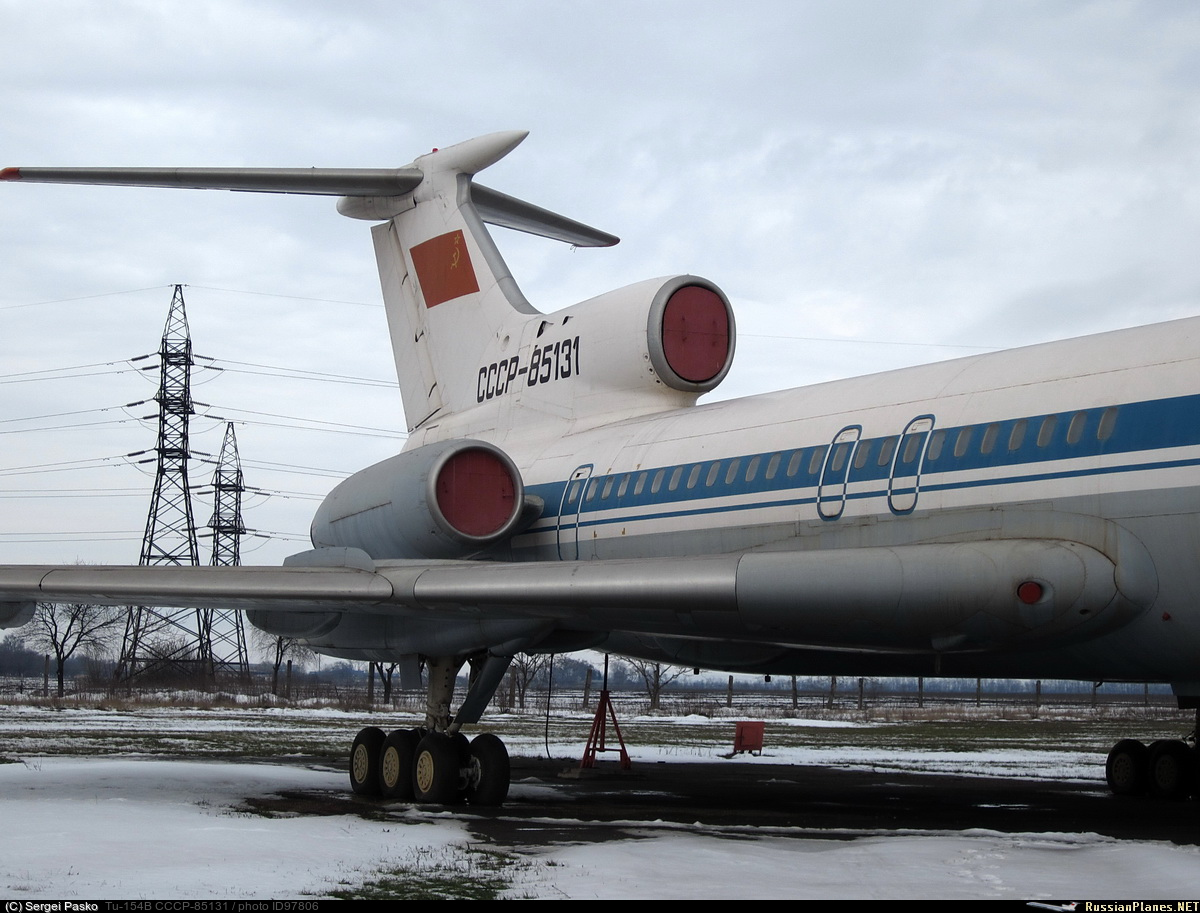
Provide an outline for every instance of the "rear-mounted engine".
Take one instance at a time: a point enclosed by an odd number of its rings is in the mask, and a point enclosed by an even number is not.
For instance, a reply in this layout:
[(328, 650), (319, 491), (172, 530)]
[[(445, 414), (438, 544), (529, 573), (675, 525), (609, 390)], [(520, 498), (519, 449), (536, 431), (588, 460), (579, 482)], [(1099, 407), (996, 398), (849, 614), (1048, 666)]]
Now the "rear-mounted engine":
[(657, 375), (667, 386), (680, 391), (702, 393), (711, 390), (724, 378), (731, 364), (734, 346), (734, 327), (730, 305), (719, 289), (696, 277), (684, 276), (669, 281), (658, 290), (648, 312), (647, 337), (650, 360)]
[(453, 558), (473, 554), (512, 535), (520, 524), (525, 498), (523, 484), (517, 467), (505, 453), (490, 443), (474, 440), (451, 440), (431, 444), (402, 453), (352, 476), (334, 489), (318, 510), (312, 526), (312, 542), (316, 547), (348, 547), (361, 549), (374, 559), (403, 558)]

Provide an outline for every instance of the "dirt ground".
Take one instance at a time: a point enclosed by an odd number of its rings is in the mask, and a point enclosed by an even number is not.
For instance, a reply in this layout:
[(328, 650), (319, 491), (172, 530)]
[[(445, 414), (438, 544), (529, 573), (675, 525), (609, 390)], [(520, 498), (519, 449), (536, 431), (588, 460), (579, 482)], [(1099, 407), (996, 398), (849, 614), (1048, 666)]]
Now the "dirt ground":
[[(725, 837), (774, 834), (807, 838), (848, 839), (879, 831), (951, 832), (971, 828), (1024, 833), (1092, 832), (1124, 840), (1166, 840), (1183, 845), (1200, 845), (1200, 800), (1178, 802), (1116, 798), (1094, 783), (851, 771), (823, 767), (778, 764), (668, 763), (639, 764), (626, 773), (609, 766), (587, 776), (562, 776), (574, 772), (573, 762), (513, 757), (513, 787), (506, 805), (497, 811), (463, 806), (460, 811), (471, 830), (490, 843), (511, 848), (621, 839), (698, 822)], [(254, 803), (258, 811), (298, 814), (344, 814), (351, 810), (372, 817), (386, 817), (408, 806), (358, 798), (347, 790), (344, 794), (292, 793)]]

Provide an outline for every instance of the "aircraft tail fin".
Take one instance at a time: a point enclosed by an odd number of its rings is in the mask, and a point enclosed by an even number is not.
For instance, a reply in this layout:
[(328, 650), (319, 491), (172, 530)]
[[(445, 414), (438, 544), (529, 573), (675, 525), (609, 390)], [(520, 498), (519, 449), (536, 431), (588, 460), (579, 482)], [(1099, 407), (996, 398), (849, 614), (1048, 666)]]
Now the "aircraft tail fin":
[(146, 186), (339, 196), (338, 209), (343, 215), (379, 222), (372, 231), (408, 428), (417, 429), (437, 417), (455, 414), (478, 406), (477, 379), (481, 366), (493, 365), (514, 353), (526, 324), (538, 314), (521, 293), (485, 227), (486, 222), (582, 246), (608, 246), (619, 242), (616, 237), (473, 182), (473, 175), (504, 157), (526, 137), (526, 131), (508, 131), (480, 137), (418, 157), (411, 165), (396, 169), (92, 168), (7, 168), (0, 170), (0, 181)]
[(469, 410), (482, 402), (478, 387), (480, 369), (512, 358), (522, 341), (524, 325), (537, 314), (517, 286), (484, 224), (496, 224), (581, 246), (608, 246), (619, 239), (557, 214), (474, 183), (472, 175), (510, 152), (526, 135), (523, 131), (487, 135), (419, 158), (411, 166), (422, 173), (422, 183), (409, 194), (384, 198), (344, 197), (338, 204), (343, 215), (386, 221), (373, 227), (373, 238), (405, 410), (410, 430), (421, 428), (434, 420)]

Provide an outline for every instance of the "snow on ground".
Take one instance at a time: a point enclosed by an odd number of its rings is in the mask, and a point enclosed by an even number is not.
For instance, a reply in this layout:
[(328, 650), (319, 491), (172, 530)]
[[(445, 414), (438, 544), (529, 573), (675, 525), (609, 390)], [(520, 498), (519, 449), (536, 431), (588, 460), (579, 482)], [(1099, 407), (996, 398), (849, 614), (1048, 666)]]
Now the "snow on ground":
[(0, 766), (0, 817), (5, 823), (0, 840), (0, 894), (16, 899), (289, 898), (326, 893), (345, 881), (360, 885), (382, 865), (463, 842), (466, 834), (459, 823), (444, 820), (431, 827), (382, 825), (352, 816), (271, 819), (236, 811), (244, 797), (269, 795), (285, 788), (345, 790), (345, 774), (291, 767), (227, 763), (47, 758)]
[[(468, 845), (475, 843), (462, 817), (414, 809), (398, 820), (370, 821), (351, 815), (264, 818), (241, 810), (244, 799), (290, 789), (345, 791), (345, 773), (265, 764), (155, 760), (44, 758), (0, 767), (0, 894), (13, 899), (245, 899), (321, 897), (338, 888), (372, 881), (380, 872), (400, 867), (421, 871), (461, 869), (469, 865)], [(534, 863), (512, 869), (512, 896), (551, 898), (948, 898), (1191, 897), (1195, 895), (1200, 849), (1159, 843), (1131, 843), (1090, 834), (906, 833), (879, 831), (848, 840), (747, 831), (743, 840), (720, 839), (697, 826), (655, 826), (628, 840), (530, 850)], [(513, 791), (543, 788), (518, 782)]]

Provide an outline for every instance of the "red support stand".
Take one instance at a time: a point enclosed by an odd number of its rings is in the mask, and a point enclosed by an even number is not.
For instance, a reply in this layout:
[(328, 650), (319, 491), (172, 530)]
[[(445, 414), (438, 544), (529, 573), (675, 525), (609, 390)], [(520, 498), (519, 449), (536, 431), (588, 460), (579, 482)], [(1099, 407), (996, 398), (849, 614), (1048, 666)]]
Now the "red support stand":
[[(631, 769), (631, 761), (625, 747), (609, 695), (609, 691), (605, 688), (600, 693), (600, 698), (583, 758), (579, 769), (595, 768), (597, 752), (620, 751), (620, 769), (625, 770)], [(620, 748), (609, 748), (606, 744), (606, 732), (609, 717)]]

